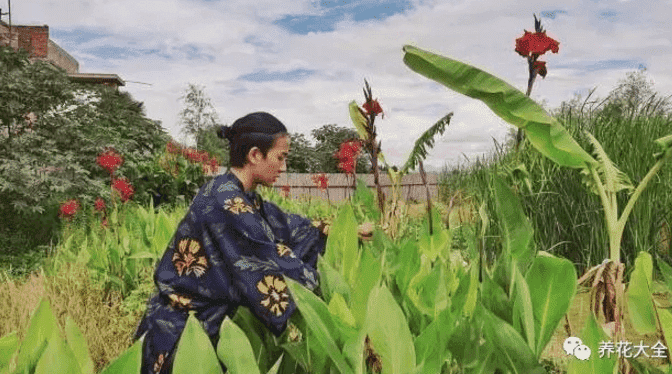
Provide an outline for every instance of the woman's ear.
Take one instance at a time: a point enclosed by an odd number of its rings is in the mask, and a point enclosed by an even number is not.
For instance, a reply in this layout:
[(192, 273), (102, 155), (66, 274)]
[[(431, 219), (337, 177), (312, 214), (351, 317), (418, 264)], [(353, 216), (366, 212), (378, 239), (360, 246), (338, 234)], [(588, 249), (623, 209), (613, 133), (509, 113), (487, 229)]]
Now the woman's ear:
[(262, 161), (264, 157), (261, 151), (258, 147), (254, 146), (256, 147), (251, 148), (249, 152), (248, 153), (248, 162), (254, 165)]

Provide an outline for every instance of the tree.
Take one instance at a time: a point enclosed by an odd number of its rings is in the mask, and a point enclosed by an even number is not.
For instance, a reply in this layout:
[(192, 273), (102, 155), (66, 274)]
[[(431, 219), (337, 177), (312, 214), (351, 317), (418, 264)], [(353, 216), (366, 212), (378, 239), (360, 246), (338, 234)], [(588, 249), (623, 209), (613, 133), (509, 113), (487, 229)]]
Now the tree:
[[(338, 161), (334, 158), (334, 154), (338, 151), (340, 144), (349, 139), (359, 139), (359, 136), (354, 128), (341, 127), (334, 124), (328, 124), (311, 131), (311, 134), (316, 140), (315, 150), (317, 162), (314, 172), (337, 173), (341, 172), (337, 167)], [(363, 153), (357, 161), (356, 169), (356, 173), (369, 173), (371, 169), (371, 163), (369, 154)]]
[(198, 145), (203, 142), (198, 138), (203, 135), (205, 129), (213, 127), (217, 125), (219, 121), (216, 111), (210, 99), (204, 92), (204, 87), (189, 83), (188, 87), (185, 91), (185, 93), (181, 98), (184, 103), (184, 107), (180, 114), (180, 122), (183, 124), (182, 133), (195, 137), (198, 150)]
[(225, 140), (218, 137), (217, 133), (220, 131), (221, 125), (217, 124), (214, 124), (199, 131), (197, 138), (200, 140), (197, 144), (197, 149), (205, 150), (212, 155), (216, 156), (221, 162), (221, 166), (228, 166), (230, 162), (229, 147), (228, 141)]
[(298, 133), (290, 133), (290, 152), (287, 161), (287, 173), (312, 173), (322, 171), (317, 167), (318, 161), (318, 156), (314, 148), (304, 134)]
[(42, 61), (29, 62), (25, 52), (16, 52), (9, 48), (0, 47), (0, 93), (3, 103), (0, 107), (0, 144), (0, 213), (5, 217), (15, 217), (10, 223), (27, 222), (29, 218), (40, 214), (55, 220), (59, 202), (67, 198), (80, 198), (83, 206), (92, 203), (97, 196), (110, 196), (109, 176), (96, 162), (96, 156), (107, 147), (112, 147), (124, 157), (126, 167), (152, 159), (154, 152), (164, 146), (169, 136), (159, 123), (146, 118), (141, 103), (134, 101), (130, 95), (105, 86), (71, 83), (64, 70)]

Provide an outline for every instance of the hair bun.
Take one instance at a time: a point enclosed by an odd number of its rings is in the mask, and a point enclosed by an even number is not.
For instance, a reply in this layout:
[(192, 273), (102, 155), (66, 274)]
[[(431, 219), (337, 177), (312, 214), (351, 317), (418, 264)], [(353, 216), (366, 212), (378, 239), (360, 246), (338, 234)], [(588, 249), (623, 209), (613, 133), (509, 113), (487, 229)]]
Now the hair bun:
[(229, 126), (221, 126), (220, 130), (218, 133), (218, 137), (222, 139), (226, 139), (230, 141), (232, 140), (234, 134), (232, 128)]

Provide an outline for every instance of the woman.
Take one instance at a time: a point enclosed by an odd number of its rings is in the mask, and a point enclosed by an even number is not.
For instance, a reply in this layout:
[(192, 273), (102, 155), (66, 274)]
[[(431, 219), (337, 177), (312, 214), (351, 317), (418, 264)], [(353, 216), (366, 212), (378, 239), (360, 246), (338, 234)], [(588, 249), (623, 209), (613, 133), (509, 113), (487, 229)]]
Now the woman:
[(325, 251), (326, 235), (303, 217), (282, 212), (276, 205), (262, 200), (254, 191), (259, 184), (272, 185), (285, 169), (290, 142), (286, 127), (272, 115), (258, 111), (238, 119), (231, 127), (222, 126), (218, 136), (229, 140), (231, 168), (202, 186), (178, 228), (156, 270), (154, 278), (159, 292), (149, 300), (147, 310), (134, 336), (134, 341), (144, 335), (142, 373), (171, 373), (178, 340), (183, 330), (190, 310), (194, 310), (216, 348), (219, 337), (219, 328), (225, 316), (233, 317), (238, 306), (245, 306), (277, 336), (282, 333), (296, 307), (288, 292), (284, 277), (290, 277), (313, 291), (319, 283), (316, 268), (317, 256)]

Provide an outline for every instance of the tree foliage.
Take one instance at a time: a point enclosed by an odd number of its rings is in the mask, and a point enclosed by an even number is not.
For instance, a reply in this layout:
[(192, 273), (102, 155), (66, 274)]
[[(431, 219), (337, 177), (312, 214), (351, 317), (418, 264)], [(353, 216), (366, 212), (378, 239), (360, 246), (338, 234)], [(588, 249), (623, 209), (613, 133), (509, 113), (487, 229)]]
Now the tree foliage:
[(32, 216), (49, 213), (48, 219), (56, 219), (54, 212), (63, 199), (79, 198), (83, 206), (90, 205), (97, 196), (110, 197), (109, 174), (96, 164), (96, 156), (107, 147), (114, 147), (125, 159), (125, 168), (152, 159), (153, 153), (162, 148), (170, 137), (158, 122), (146, 118), (141, 103), (134, 101), (130, 95), (105, 86), (71, 83), (63, 70), (41, 60), (30, 63), (26, 52), (16, 52), (8, 47), (0, 47), (0, 93), (3, 103), (0, 107), (0, 178), (0, 214), (13, 217), (12, 222), (21, 222)]
[(205, 134), (205, 130), (217, 126), (219, 122), (217, 113), (210, 99), (205, 92), (205, 88), (190, 82), (184, 94), (181, 98), (185, 106), (180, 113), (180, 121), (183, 126), (182, 131), (185, 134), (194, 137), (198, 148), (203, 141), (201, 138)]
[[(334, 158), (334, 154), (338, 151), (340, 144), (349, 139), (359, 139), (356, 129), (338, 126), (334, 124), (328, 124), (316, 129), (312, 130), (311, 135), (316, 139), (315, 152), (317, 159), (317, 171), (327, 173), (340, 173), (337, 167), (338, 161)], [(369, 154), (364, 154), (357, 160), (356, 173), (368, 173), (371, 169), (371, 162)]]

